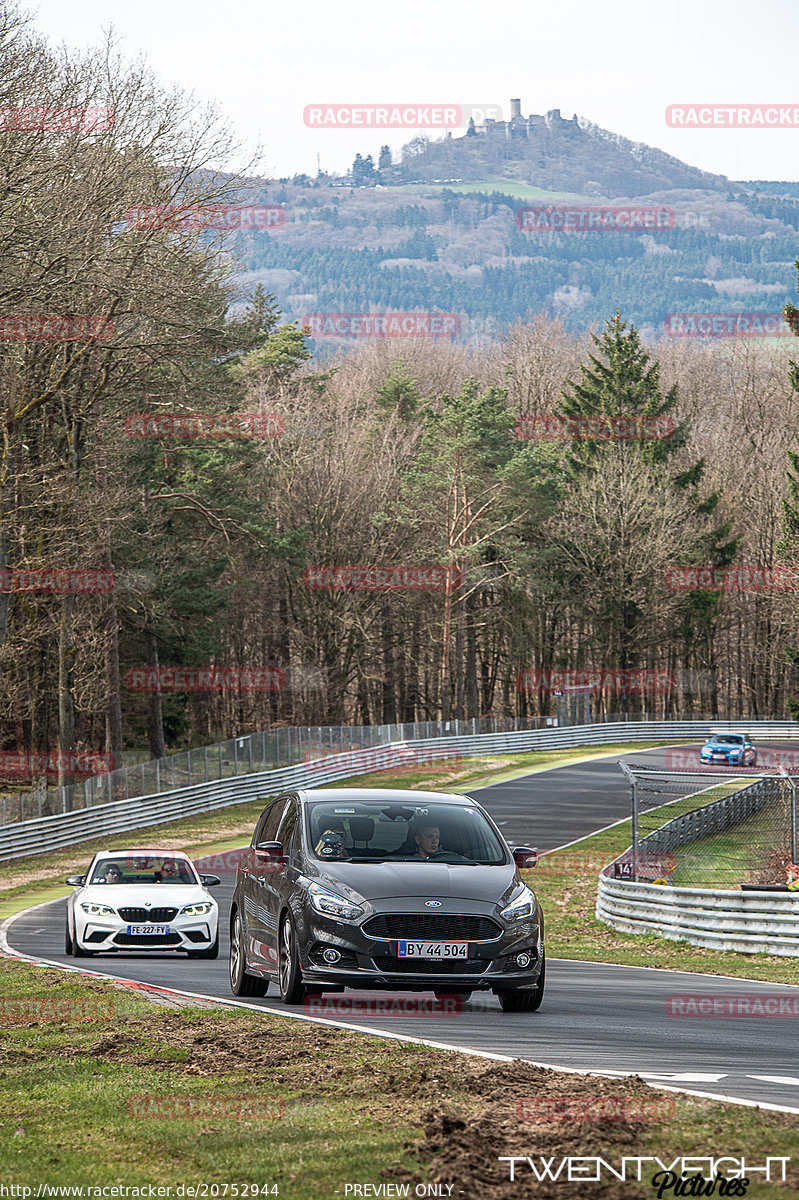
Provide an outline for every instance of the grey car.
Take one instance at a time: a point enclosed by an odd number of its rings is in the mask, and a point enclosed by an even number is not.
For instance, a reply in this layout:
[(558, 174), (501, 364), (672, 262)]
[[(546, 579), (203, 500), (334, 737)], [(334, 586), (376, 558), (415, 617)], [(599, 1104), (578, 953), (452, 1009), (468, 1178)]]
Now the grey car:
[(287, 1004), (301, 1004), (309, 993), (352, 989), (421, 990), (467, 999), (474, 990), (493, 991), (505, 1011), (536, 1011), (542, 1002), (545, 982), (544, 923), (541, 906), (520, 875), (519, 868), (532, 865), (537, 851), (525, 846), (511, 850), (488, 813), (469, 796), (406, 790), (340, 788), (292, 792), (278, 797), (265, 808), (239, 864), (230, 914), (230, 981), (234, 995), (264, 995), (273, 981)]

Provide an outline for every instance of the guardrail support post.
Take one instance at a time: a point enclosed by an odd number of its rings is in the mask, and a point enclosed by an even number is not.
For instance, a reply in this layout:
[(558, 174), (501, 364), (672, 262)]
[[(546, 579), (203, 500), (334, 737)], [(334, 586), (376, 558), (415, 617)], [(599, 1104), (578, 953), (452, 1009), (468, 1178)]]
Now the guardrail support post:
[(796, 865), (799, 860), (797, 854), (797, 792), (796, 781), (794, 777), (788, 777), (788, 781), (791, 791), (791, 832), (790, 843), (791, 863)]

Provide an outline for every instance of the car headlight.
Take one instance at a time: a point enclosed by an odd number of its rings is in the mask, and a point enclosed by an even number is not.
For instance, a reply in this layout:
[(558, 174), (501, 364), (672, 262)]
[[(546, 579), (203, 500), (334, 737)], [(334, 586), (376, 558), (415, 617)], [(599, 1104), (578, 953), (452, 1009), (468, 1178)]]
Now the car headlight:
[(352, 920), (363, 914), (364, 909), (360, 906), (317, 883), (311, 883), (308, 889), (311, 903), (315, 910), (322, 914)]
[(506, 920), (512, 922), (523, 920), (534, 915), (537, 909), (535, 894), (525, 885), (518, 894), (508, 906), (502, 910), (500, 915)]
[(199, 903), (194, 903), (183, 907), (180, 911), (182, 915), (201, 915), (206, 914), (212, 910), (214, 906), (212, 902), (203, 902)]
[(82, 910), (88, 914), (99, 916), (116, 916), (116, 911), (105, 905), (85, 902), (81, 904)]

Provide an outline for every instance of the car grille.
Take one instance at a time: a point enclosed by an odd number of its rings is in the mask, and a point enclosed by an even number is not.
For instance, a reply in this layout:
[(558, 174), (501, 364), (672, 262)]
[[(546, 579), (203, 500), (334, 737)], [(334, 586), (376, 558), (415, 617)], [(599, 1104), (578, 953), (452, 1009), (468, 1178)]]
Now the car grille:
[(475, 959), (468, 960), (434, 960), (416, 959), (382, 956), (374, 956), (373, 960), (378, 970), (390, 975), (412, 974), (437, 976), (481, 974), (489, 965), (488, 961)]
[(427, 914), (382, 913), (372, 918), (363, 926), (363, 932), (369, 937), (422, 940), (458, 940), (465, 941), (494, 940), (501, 936), (503, 931), (492, 919), (480, 915), (446, 914), (441, 915)]
[(174, 933), (166, 936), (151, 934), (145, 934), (129, 935), (125, 933), (118, 933), (113, 940), (114, 944), (121, 947), (148, 946), (159, 946), (168, 947), (182, 944), (179, 935)]
[(148, 908), (140, 907), (125, 907), (118, 910), (120, 918), (130, 923), (166, 923), (174, 919), (178, 912), (177, 908), (171, 907)]

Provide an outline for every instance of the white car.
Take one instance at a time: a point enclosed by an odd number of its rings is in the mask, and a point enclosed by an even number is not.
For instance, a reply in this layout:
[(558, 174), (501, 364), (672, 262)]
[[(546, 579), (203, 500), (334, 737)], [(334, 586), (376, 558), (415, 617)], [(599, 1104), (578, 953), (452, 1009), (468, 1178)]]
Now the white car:
[(172, 850), (131, 849), (98, 852), (86, 874), (67, 877), (66, 882), (75, 889), (68, 899), (65, 938), (66, 953), (76, 957), (122, 950), (135, 951), (182, 951), (195, 958), (216, 958), (218, 954), (218, 905), (206, 888), (220, 884), (219, 876), (198, 873), (186, 853)]

